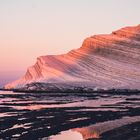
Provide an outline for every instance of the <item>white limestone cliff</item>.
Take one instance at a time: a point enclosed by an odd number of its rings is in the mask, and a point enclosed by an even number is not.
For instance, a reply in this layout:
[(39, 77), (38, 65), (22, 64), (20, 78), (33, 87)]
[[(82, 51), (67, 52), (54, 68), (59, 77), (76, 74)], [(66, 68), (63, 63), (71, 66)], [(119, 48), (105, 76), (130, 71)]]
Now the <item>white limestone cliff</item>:
[(95, 35), (85, 39), (82, 45), (79, 49), (73, 50), (66, 54), (60, 55), (56, 55), (42, 56), (37, 58), (36, 64), (29, 68), (24, 76), (20, 79), (14, 82), (10, 83), (5, 86), (6, 89), (21, 87), (29, 83), (35, 82), (56, 83), (82, 83), (89, 83), (94, 86), (102, 88), (121, 88), (140, 89), (140, 25), (133, 27), (126, 27), (107, 35)]

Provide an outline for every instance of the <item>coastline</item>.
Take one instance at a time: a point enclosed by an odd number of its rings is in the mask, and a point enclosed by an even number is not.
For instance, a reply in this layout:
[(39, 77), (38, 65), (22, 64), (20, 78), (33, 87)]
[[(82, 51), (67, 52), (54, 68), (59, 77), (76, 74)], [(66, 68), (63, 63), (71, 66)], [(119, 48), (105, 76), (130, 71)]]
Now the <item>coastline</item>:
[[(85, 127), (105, 122), (111, 121), (115, 121), (124, 117), (133, 117), (140, 116), (140, 106), (139, 108), (140, 95), (134, 94), (129, 95), (113, 94), (106, 94), (88, 93), (90, 94), (73, 93), (67, 94), (69, 93), (53, 93), (45, 94), (38, 93), (20, 94), (13, 94), (12, 92), (7, 95), (5, 90), (5, 94), (1, 94), (0, 110), (1, 120), (1, 127), (0, 138), (6, 139), (26, 139), (30, 138), (32, 140), (36, 140), (46, 138), (46, 139), (53, 135), (59, 134), (63, 131), (71, 130), (72, 129)], [(137, 123), (133, 123), (129, 125), (125, 125), (119, 128), (113, 129), (104, 133), (100, 135), (102, 140), (114, 140), (132, 138), (140, 138), (139, 134), (140, 130), (140, 124), (138, 121)], [(113, 123), (110, 123), (109, 125), (109, 126)]]
[(19, 88), (20, 89), (8, 89), (0, 88), (0, 91), (10, 91), (24, 93), (101, 93), (106, 94), (104, 93), (110, 94), (114, 94), (112, 93), (117, 94), (127, 94), (125, 95), (134, 94), (140, 94), (140, 90), (138, 89), (110, 89), (106, 90), (102, 89), (94, 90), (95, 89), (86, 90), (79, 87), (79, 89), (62, 89), (64, 90), (59, 89), (55, 90), (57, 89), (45, 90), (31, 90)]

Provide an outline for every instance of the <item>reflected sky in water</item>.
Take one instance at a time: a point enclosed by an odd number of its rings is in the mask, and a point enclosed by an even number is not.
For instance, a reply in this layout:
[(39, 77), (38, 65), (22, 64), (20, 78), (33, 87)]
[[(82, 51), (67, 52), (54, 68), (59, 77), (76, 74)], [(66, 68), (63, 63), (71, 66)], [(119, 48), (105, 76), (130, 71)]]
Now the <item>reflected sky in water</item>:
[(27, 139), (28, 137), (32, 137), (35, 139), (44, 139), (55, 140), (62, 140), (64, 139), (69, 140), (69, 138), (75, 140), (83, 140), (82, 136), (79, 132), (74, 130), (75, 128), (79, 128), (97, 124), (101, 122), (105, 122), (109, 120), (115, 120), (121, 118), (125, 116), (136, 116), (140, 115), (139, 113), (140, 103), (140, 95), (123, 95), (99, 94), (94, 93), (86, 94), (88, 93), (83, 94), (79, 93), (26, 93), (28, 94), (22, 93), (16, 93), (4, 91), (0, 91), (0, 127), (1, 131), (0, 134), (0, 138), (10, 138), (8, 139), (15, 138), (22, 138)]

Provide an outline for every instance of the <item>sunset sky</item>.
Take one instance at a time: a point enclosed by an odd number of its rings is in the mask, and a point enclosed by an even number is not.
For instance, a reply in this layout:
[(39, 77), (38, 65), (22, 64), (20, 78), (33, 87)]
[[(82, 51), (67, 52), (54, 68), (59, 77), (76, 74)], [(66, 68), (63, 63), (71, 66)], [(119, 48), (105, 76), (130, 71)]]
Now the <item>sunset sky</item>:
[(38, 56), (52, 54), (58, 54), (65, 53), (70, 50), (77, 48), (81, 46), (82, 42), (85, 38), (94, 34), (107, 33), (125, 26), (134, 25), (140, 24), (140, 0), (0, 0), (0, 80), (0, 86), (19, 77), (23, 75), (28, 67), (34, 64)]

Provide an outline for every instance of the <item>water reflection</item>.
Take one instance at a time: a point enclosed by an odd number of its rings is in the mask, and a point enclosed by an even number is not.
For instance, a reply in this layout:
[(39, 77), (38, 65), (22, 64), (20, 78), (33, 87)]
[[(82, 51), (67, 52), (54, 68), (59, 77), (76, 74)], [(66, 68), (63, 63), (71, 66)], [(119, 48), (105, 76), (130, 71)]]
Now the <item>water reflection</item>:
[(67, 130), (69, 131), (64, 131), (57, 135), (54, 135), (50, 137), (48, 139), (46, 138), (41, 139), (43, 140), (84, 140), (82, 135), (78, 132), (71, 130)]
[[(110, 131), (116, 128), (136, 122), (140, 122), (140, 116), (136, 116), (134, 117), (124, 117), (120, 119), (117, 119), (112, 121), (108, 121), (100, 123), (99, 123), (85, 127), (72, 129), (71, 130), (63, 131), (56, 135), (49, 137), (49, 140), (86, 140), (95, 138), (98, 139), (102, 136), (100, 135), (108, 131)], [(44, 140), (45, 140), (45, 138), (41, 139)]]
[[(27, 139), (31, 136), (34, 140), (39, 139), (44, 139), (55, 140), (70, 140), (81, 140), (85, 139), (85, 135), (89, 135), (91, 126), (94, 128), (94, 133), (92, 133), (92, 137), (100, 137), (101, 133), (95, 133), (95, 129), (96, 123), (101, 126), (97, 128), (104, 128), (104, 126), (109, 126), (110, 129), (109, 121), (114, 121), (118, 119), (122, 119), (125, 116), (140, 116), (140, 95), (120, 95), (98, 94), (92, 93), (88, 94), (74, 93), (30, 93), (26, 94), (22, 93), (4, 92), (0, 91), (0, 138), (7, 139), (17, 139), (21, 138), (23, 139)], [(104, 121), (105, 125), (102, 124)], [(117, 126), (116, 124), (112, 125)], [(108, 124), (105, 123), (108, 122)], [(119, 124), (119, 122), (116, 123)]]

